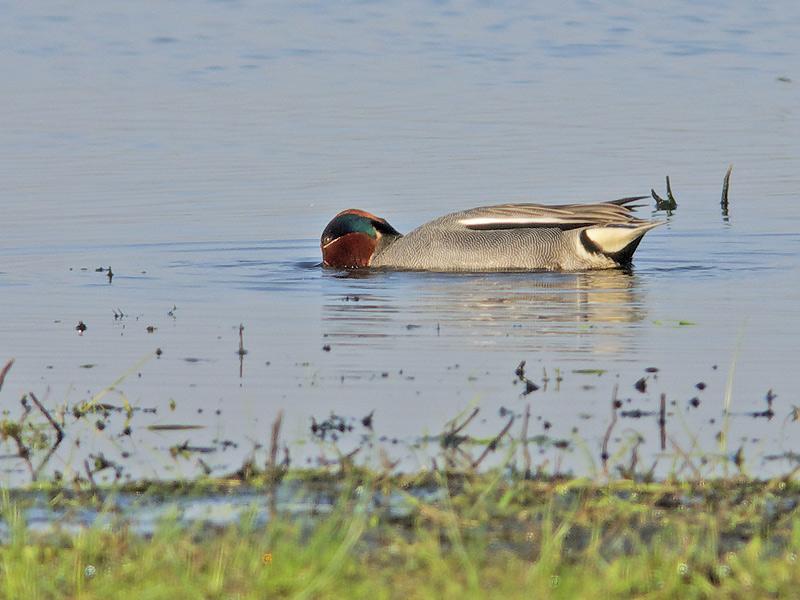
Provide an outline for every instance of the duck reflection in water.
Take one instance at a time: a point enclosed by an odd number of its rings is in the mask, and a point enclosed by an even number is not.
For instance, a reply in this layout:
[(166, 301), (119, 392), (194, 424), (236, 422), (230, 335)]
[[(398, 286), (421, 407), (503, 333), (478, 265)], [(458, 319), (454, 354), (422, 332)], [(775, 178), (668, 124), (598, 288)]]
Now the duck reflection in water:
[(323, 328), (331, 339), (353, 345), (370, 344), (392, 346), (409, 337), (446, 337), (450, 345), (464, 342), (472, 345), (582, 351), (615, 352), (635, 346), (637, 324), (646, 318), (644, 292), (636, 275), (630, 271), (617, 269), (576, 273), (521, 273), (457, 275), (447, 274), (368, 271), (364, 270), (330, 273), (330, 277), (340, 282), (337, 291), (328, 295), (323, 305)]

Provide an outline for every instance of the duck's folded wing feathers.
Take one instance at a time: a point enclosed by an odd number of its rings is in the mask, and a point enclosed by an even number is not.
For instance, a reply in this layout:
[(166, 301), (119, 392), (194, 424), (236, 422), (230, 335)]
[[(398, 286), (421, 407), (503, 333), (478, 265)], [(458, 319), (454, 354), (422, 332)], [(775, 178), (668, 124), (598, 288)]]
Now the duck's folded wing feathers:
[(629, 203), (644, 199), (649, 198), (649, 196), (632, 196), (630, 197), (626, 197), (615, 200), (609, 201), (606, 203), (620, 205), (624, 206), (629, 209), (631, 209), (644, 205), (632, 205)]
[(553, 206), (534, 204), (507, 204), (471, 209), (459, 215), (459, 223), (466, 228), (476, 230), (489, 230), (523, 228), (558, 228), (564, 230), (599, 225), (635, 226), (646, 222), (633, 216), (629, 203), (642, 197), (630, 197), (607, 203), (559, 205)]

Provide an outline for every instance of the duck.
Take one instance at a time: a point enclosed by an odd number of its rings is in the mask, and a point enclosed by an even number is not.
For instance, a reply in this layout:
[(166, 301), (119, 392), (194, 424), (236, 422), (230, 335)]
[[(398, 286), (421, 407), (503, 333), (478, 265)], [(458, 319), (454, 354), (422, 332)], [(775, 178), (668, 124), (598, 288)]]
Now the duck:
[(484, 206), (447, 214), (422, 225), (404, 236), (384, 219), (360, 209), (341, 210), (325, 227), (320, 240), (323, 267), (342, 269), (373, 269), (448, 272), (530, 271), (576, 271), (630, 267), (634, 253), (646, 233), (665, 222), (641, 219), (634, 216), (635, 202), (647, 196), (633, 196), (600, 203), (551, 205), (528, 203)]

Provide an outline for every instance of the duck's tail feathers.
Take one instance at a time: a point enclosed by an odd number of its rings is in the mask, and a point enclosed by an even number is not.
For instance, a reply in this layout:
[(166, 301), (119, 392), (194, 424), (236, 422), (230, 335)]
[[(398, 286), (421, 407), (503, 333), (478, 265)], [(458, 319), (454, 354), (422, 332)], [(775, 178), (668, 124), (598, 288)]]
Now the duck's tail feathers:
[(644, 235), (650, 230), (665, 223), (664, 221), (653, 221), (636, 223), (601, 225), (585, 228), (581, 234), (581, 241), (588, 252), (603, 253), (616, 262), (623, 265), (630, 263), (633, 255)]
[(639, 207), (646, 206), (643, 204), (630, 204), (632, 203), (649, 197), (647, 196), (633, 196), (629, 197), (626, 197), (606, 202), (608, 204), (612, 204), (616, 205), (621, 206), (627, 209), (632, 210)]

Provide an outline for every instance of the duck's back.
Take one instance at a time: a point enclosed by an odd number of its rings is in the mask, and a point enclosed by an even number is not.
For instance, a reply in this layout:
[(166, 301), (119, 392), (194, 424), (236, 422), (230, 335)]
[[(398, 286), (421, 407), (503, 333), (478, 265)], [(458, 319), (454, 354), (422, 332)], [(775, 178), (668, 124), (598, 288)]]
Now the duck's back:
[(600, 235), (625, 236), (625, 247), (631, 256), (643, 234), (657, 224), (634, 218), (627, 203), (634, 199), (624, 199), (613, 203), (550, 206), (534, 204), (507, 204), (473, 209), (449, 214), (423, 225), (385, 247), (373, 258), (371, 266), (399, 269), (445, 271), (554, 270), (577, 270), (618, 267), (621, 259), (629, 259), (628, 253), (611, 255), (598, 246), (595, 239), (606, 239)]

